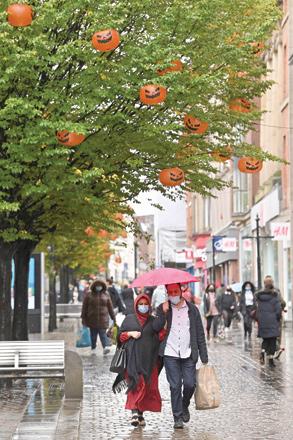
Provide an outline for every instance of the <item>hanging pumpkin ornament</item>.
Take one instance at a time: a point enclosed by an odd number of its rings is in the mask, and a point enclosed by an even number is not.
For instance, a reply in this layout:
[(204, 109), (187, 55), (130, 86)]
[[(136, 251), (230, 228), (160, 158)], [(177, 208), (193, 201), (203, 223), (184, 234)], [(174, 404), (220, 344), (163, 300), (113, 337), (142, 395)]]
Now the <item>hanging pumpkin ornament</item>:
[(65, 146), (72, 147), (80, 145), (85, 139), (85, 137), (83, 134), (73, 133), (75, 132), (70, 132), (66, 130), (61, 130), (63, 131), (58, 131), (56, 135), (57, 137), (58, 142)]
[(128, 236), (126, 231), (124, 230), (123, 230), (120, 235), (123, 239), (126, 239), (127, 237)]
[(226, 151), (220, 150), (216, 150), (211, 153), (211, 155), (215, 161), (220, 162), (225, 162), (228, 160), (230, 160), (232, 155), (233, 151), (232, 147), (228, 146), (224, 149)]
[(89, 226), (89, 227), (86, 228), (84, 232), (85, 232), (88, 237), (91, 237), (95, 235), (95, 232), (93, 228)]
[(115, 214), (115, 220), (119, 221), (123, 221), (123, 217), (124, 218), (122, 213), (119, 213)]
[(229, 106), (230, 110), (237, 112), (244, 113), (249, 113), (251, 110), (251, 103), (247, 100), (243, 98), (237, 98), (230, 101)]
[(173, 60), (170, 66), (166, 68), (161, 70), (157, 70), (158, 75), (161, 76), (162, 76), (171, 72), (179, 72), (183, 70), (183, 63), (179, 60)]
[(13, 4), (9, 6), (8, 5), (7, 12), (8, 16), (7, 17), (8, 23), (13, 26), (18, 27), (25, 27), (31, 25), (33, 18), (33, 10), (31, 6), (26, 4)]
[(264, 51), (265, 47), (264, 43), (262, 42), (251, 42), (250, 45), (252, 49), (253, 54), (257, 56), (261, 56)]
[(159, 177), (160, 182), (164, 185), (167, 186), (172, 187), (177, 186), (184, 182), (185, 178), (183, 170), (177, 167), (173, 167), (175, 168), (170, 168), (164, 169), (160, 172)]
[(192, 116), (193, 115), (186, 114), (184, 118), (184, 124), (186, 128), (194, 134), (204, 134), (207, 130), (209, 125), (207, 122), (201, 121), (201, 120), (197, 118)]
[(119, 32), (113, 29), (108, 29), (106, 30), (99, 31), (94, 33), (92, 37), (92, 44), (95, 49), (103, 52), (110, 51), (115, 49), (119, 46), (120, 42), (120, 37)]
[(120, 255), (116, 255), (115, 258), (115, 263), (120, 264), (121, 264), (122, 260)]
[(108, 237), (108, 232), (106, 230), (102, 229), (98, 232), (98, 236), (101, 238), (105, 238)]
[(167, 94), (167, 90), (165, 87), (158, 85), (153, 84), (149, 84), (142, 87), (141, 86), (140, 93), (140, 100), (143, 104), (150, 105), (155, 105), (165, 101)]
[(257, 173), (262, 170), (263, 165), (263, 161), (252, 157), (243, 157), (239, 159), (238, 164), (238, 168), (241, 172), (246, 173), (252, 174)]

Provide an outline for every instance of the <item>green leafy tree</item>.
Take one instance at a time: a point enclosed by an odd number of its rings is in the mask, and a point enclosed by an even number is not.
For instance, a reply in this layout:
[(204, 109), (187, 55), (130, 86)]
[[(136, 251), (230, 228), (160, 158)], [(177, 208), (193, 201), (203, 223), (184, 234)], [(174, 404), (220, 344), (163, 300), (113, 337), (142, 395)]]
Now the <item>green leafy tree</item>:
[[(233, 145), (235, 156), (248, 152), (261, 157), (270, 157), (253, 147), (241, 144), (242, 137), (260, 115), (255, 108), (247, 114), (231, 111), (228, 104), (234, 97), (251, 100), (265, 91), (269, 84), (262, 80), (265, 70), (263, 60), (257, 55), (254, 43), (265, 42), (275, 25), (279, 13), (274, 0), (249, 0), (233, 2), (226, 0), (174, 0), (91, 1), (39, 0), (30, 2), (34, 12), (33, 24), (24, 28), (11, 26), (7, 21), (6, 6), (14, 1), (2, 2), (0, 16), (0, 170), (0, 339), (11, 339), (10, 281), (12, 256), (19, 254), (26, 260), (35, 246), (48, 231), (56, 232), (77, 223), (85, 227), (100, 218), (106, 223), (109, 211), (118, 211), (141, 192), (155, 188), (174, 198), (187, 190), (208, 194), (213, 188), (221, 188), (226, 184), (218, 178), (210, 154), (215, 149)], [(98, 52), (91, 46), (93, 32), (110, 28), (120, 31), (121, 43), (115, 51)], [(186, 173), (186, 183), (178, 190), (171, 190), (158, 183), (158, 170), (179, 164)], [(145, 84), (160, 84), (168, 89), (166, 102), (154, 106), (143, 105), (139, 99), (139, 90)], [(183, 117), (187, 113), (209, 123), (206, 135), (184, 137)], [(55, 132), (62, 130), (84, 134), (87, 139), (76, 148), (67, 148), (56, 141)], [(176, 58), (182, 61), (184, 70), (159, 76), (158, 70), (167, 68)], [(196, 148), (192, 154), (177, 159), (186, 140)], [(28, 300), (25, 294), (20, 300), (25, 309)], [(245, 72), (240, 78), (238, 72)]]

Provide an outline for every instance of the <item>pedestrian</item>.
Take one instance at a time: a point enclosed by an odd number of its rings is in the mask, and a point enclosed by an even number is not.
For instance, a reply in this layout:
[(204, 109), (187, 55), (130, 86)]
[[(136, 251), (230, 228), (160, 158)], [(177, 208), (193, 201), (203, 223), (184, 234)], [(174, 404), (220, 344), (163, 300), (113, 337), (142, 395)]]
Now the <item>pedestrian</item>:
[(252, 330), (253, 313), (255, 313), (256, 307), (255, 291), (255, 287), (253, 283), (249, 281), (245, 281), (242, 286), (240, 298), (240, 311), (243, 317), (244, 333), (244, 339), (248, 336), (249, 340), (251, 338)]
[(115, 316), (110, 296), (107, 291), (107, 286), (102, 280), (96, 280), (91, 284), (89, 294), (84, 298), (81, 316), (83, 325), (89, 327), (91, 338), (91, 346), (92, 350), (96, 349), (97, 338), (98, 334), (103, 348), (103, 353), (106, 354), (110, 352), (109, 346), (111, 345), (111, 341), (108, 338), (106, 332), (109, 326), (109, 316), (116, 324)]
[(123, 313), (126, 315), (135, 313), (134, 312), (134, 290), (127, 285), (129, 284), (125, 283), (123, 288), (121, 292), (122, 302), (123, 300), (124, 306), (125, 308)]
[(210, 338), (210, 329), (213, 324), (213, 337), (215, 342), (219, 341), (218, 340), (217, 335), (218, 325), (220, 313), (216, 303), (216, 294), (215, 285), (211, 283), (207, 285), (203, 299), (204, 307), (204, 314), (206, 319), (206, 323), (207, 339), (209, 342)]
[(277, 339), (280, 335), (280, 323), (282, 310), (281, 307), (281, 302), (279, 298), (278, 293), (274, 288), (271, 280), (265, 279), (264, 282), (264, 288), (256, 293), (257, 309), (258, 331), (258, 337), (263, 338), (262, 347), (260, 358), (260, 363), (265, 365), (265, 356), (267, 355), (270, 367), (275, 367), (273, 358), (277, 348)]
[(199, 355), (201, 360), (204, 364), (208, 363), (208, 356), (205, 336), (200, 313), (195, 305), (185, 300), (182, 295), (181, 285), (179, 283), (166, 285), (168, 296), (168, 301), (160, 305), (157, 310), (158, 316), (163, 322), (167, 324), (166, 335), (160, 345), (159, 353), (163, 358), (167, 379), (170, 386), (172, 411), (174, 419), (174, 429), (180, 429), (184, 427), (183, 422), (187, 423), (190, 419), (189, 404), (195, 390), (196, 382), (196, 365)]
[(125, 308), (118, 292), (114, 284), (112, 279), (107, 279), (107, 290), (110, 295), (115, 315), (119, 312), (119, 313), (123, 313), (125, 312)]
[(216, 297), (216, 305), (218, 309), (222, 315), (224, 320), (225, 332), (225, 336), (230, 343), (231, 339), (231, 324), (235, 309), (237, 305), (236, 298), (235, 294), (230, 286), (228, 285), (223, 293)]
[(159, 361), (158, 355), (159, 349), (159, 339), (164, 336), (164, 330), (160, 335), (160, 330), (162, 330), (164, 325), (163, 321), (151, 315), (150, 297), (146, 294), (141, 294), (135, 299), (134, 313), (127, 315), (119, 330), (118, 337), (118, 347), (124, 343), (127, 351), (127, 367), (124, 377), (118, 375), (114, 383), (113, 388), (119, 387), (119, 384), (124, 378), (127, 383), (127, 399), (125, 408), (132, 411), (131, 425), (136, 427), (139, 426), (145, 426), (144, 411), (161, 412), (161, 398), (158, 387)]
[(152, 310), (155, 311), (159, 305), (167, 301), (167, 294), (166, 289), (164, 285), (158, 285), (154, 290), (152, 297), (151, 306), (152, 304)]

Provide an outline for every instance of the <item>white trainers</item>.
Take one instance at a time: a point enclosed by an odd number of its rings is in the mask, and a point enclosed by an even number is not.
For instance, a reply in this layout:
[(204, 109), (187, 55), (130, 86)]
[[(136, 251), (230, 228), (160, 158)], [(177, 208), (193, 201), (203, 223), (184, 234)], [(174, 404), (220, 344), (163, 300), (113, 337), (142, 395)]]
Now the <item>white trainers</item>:
[(103, 354), (105, 355), (109, 353), (111, 352), (109, 351), (111, 351), (109, 347), (105, 347), (103, 350)]

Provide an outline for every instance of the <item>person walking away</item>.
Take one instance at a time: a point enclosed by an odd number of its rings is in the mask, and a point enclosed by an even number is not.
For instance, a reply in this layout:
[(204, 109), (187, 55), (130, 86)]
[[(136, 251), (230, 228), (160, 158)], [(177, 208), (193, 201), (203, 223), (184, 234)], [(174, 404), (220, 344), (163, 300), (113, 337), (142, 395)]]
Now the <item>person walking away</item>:
[(279, 299), (278, 294), (271, 284), (266, 282), (263, 289), (256, 293), (257, 309), (258, 331), (258, 337), (263, 338), (262, 347), (260, 358), (260, 363), (265, 365), (265, 356), (267, 355), (270, 367), (275, 367), (273, 358), (276, 351), (277, 338), (280, 334), (281, 307), (281, 303)]
[(213, 324), (213, 337), (215, 342), (218, 342), (217, 335), (218, 325), (220, 312), (219, 311), (216, 304), (216, 292), (214, 284), (209, 284), (206, 288), (205, 293), (203, 298), (204, 308), (204, 314), (206, 318), (206, 322), (207, 340), (210, 341), (210, 333), (211, 327)]
[(163, 321), (151, 315), (150, 297), (146, 294), (141, 294), (136, 298), (134, 306), (134, 313), (128, 314), (122, 324), (118, 334), (118, 347), (124, 343), (127, 351), (127, 367), (124, 376), (118, 375), (113, 386), (113, 390), (119, 388), (119, 384), (125, 379), (127, 383), (127, 399), (125, 408), (132, 411), (131, 425), (136, 427), (139, 426), (145, 426), (144, 411), (161, 412), (161, 398), (158, 387), (158, 377), (159, 367), (158, 360), (159, 342), (164, 336)]
[(270, 288), (271, 287), (276, 291), (281, 304), (281, 310), (282, 310), (280, 322), (280, 335), (277, 339), (277, 347), (275, 355), (275, 359), (279, 359), (281, 355), (285, 349), (282, 345), (282, 339), (283, 327), (284, 323), (283, 314), (287, 312), (286, 307), (286, 302), (283, 297), (279, 288), (278, 288), (274, 285), (274, 281), (272, 277), (273, 276), (267, 275), (264, 279), (264, 285)]
[(242, 286), (240, 298), (240, 311), (243, 317), (244, 333), (244, 338), (248, 337), (250, 340), (252, 332), (252, 320), (253, 322), (252, 314), (256, 310), (255, 287), (253, 283), (249, 281), (245, 281)]
[(227, 286), (224, 293), (220, 294), (217, 298), (216, 301), (216, 305), (218, 309), (222, 315), (224, 320), (225, 332), (225, 336), (228, 342), (232, 342), (231, 331), (231, 324), (234, 312), (237, 304), (235, 295), (231, 287)]
[(166, 332), (166, 336), (160, 345), (159, 355), (163, 357), (167, 379), (170, 386), (172, 411), (174, 419), (174, 429), (183, 429), (183, 422), (186, 423), (190, 420), (189, 404), (195, 390), (196, 382), (196, 365), (199, 355), (203, 364), (208, 364), (208, 355), (203, 325), (199, 311), (195, 305), (187, 301), (183, 298), (180, 284), (170, 284), (166, 286), (168, 297), (168, 301), (158, 307), (157, 311), (158, 317), (162, 320), (162, 324), (167, 324)]
[(119, 313), (123, 313), (125, 312), (125, 308), (123, 304), (119, 294), (116, 288), (115, 287), (112, 279), (108, 279), (107, 282), (107, 289), (111, 299), (115, 315), (119, 312)]
[(159, 305), (167, 301), (167, 294), (166, 289), (164, 285), (160, 285), (155, 288), (153, 293), (151, 302), (152, 310), (155, 311)]
[(125, 307), (124, 314), (126, 315), (135, 313), (134, 312), (134, 293), (133, 289), (128, 286), (128, 284), (125, 284), (121, 292), (122, 301), (123, 301)]
[(103, 348), (103, 352), (105, 355), (110, 352), (109, 346), (112, 344), (105, 333), (109, 326), (109, 316), (115, 324), (115, 316), (110, 296), (107, 291), (107, 286), (102, 280), (96, 280), (91, 285), (89, 294), (84, 298), (81, 315), (83, 325), (89, 327), (91, 338), (91, 346), (92, 350), (96, 350), (97, 338), (98, 334)]

